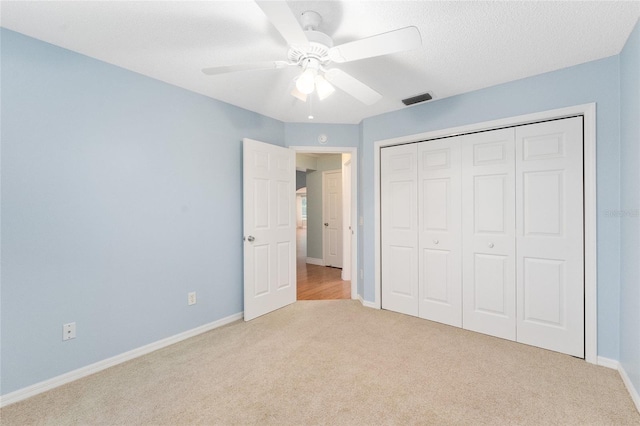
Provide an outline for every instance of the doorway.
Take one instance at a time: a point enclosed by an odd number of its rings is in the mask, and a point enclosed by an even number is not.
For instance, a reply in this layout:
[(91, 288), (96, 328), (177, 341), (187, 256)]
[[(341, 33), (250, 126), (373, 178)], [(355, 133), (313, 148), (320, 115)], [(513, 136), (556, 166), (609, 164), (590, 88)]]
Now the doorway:
[(355, 206), (355, 163), (350, 160), (356, 156), (356, 148), (336, 148), (326, 149), (307, 147), (291, 147), (297, 152), (296, 167), (296, 208), (297, 300), (345, 299), (356, 298), (356, 282), (351, 281), (351, 271), (355, 270), (356, 251)]

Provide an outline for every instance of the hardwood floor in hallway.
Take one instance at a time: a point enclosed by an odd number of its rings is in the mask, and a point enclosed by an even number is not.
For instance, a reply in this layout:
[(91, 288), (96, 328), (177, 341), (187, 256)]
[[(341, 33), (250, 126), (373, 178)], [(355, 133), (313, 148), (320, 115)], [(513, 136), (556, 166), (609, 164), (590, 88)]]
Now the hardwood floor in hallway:
[(306, 241), (306, 229), (297, 229), (297, 300), (315, 300), (338, 299), (351, 299), (351, 282), (341, 280), (341, 269), (310, 264), (306, 263), (307, 252)]

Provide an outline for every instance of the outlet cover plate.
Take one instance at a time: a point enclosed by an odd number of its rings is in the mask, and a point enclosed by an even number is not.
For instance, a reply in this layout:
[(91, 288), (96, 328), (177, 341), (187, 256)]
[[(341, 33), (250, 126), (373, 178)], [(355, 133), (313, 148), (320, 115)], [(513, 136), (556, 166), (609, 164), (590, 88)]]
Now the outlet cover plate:
[(76, 336), (76, 324), (77, 323), (73, 322), (71, 323), (63, 324), (63, 341), (74, 339)]
[(197, 303), (196, 294), (196, 292), (189, 292), (188, 295), (188, 305), (193, 305)]

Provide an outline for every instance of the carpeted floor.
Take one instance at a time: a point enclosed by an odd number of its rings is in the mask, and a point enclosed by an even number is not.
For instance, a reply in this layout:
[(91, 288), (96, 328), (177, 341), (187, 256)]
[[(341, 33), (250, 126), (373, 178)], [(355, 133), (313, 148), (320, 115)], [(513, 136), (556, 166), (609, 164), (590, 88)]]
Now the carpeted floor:
[(1, 425), (49, 424), (53, 425), (76, 424), (167, 424), (344, 424), (348, 425), (399, 424), (448, 424), (611, 425), (640, 425), (640, 417), (617, 372), (567, 356), (395, 313), (364, 308), (357, 301), (301, 301), (248, 323), (236, 322), (2, 409), (0, 415)]

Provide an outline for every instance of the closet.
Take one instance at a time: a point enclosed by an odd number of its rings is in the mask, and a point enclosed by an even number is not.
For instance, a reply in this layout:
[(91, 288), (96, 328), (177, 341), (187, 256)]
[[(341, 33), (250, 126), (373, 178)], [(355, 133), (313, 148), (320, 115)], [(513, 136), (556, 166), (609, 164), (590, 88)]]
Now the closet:
[(381, 148), (380, 156), (381, 190), (381, 296), (382, 308), (439, 322), (584, 358), (583, 122), (582, 116)]

